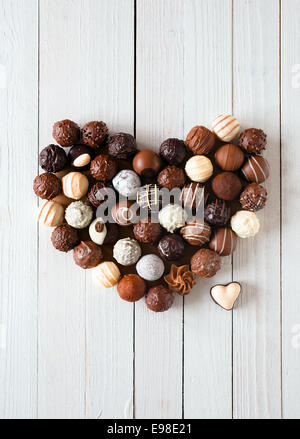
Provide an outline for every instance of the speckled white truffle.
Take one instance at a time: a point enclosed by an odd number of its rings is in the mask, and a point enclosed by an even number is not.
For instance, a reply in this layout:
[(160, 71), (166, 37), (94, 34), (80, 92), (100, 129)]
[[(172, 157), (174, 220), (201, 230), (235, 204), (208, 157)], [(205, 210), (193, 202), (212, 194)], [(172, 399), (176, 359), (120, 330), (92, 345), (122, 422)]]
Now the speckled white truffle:
[(115, 245), (113, 251), (113, 256), (120, 265), (127, 266), (132, 265), (136, 263), (141, 256), (141, 249), (137, 241), (129, 238), (119, 239)]
[(101, 218), (96, 218), (90, 225), (89, 230), (89, 234), (92, 241), (99, 245), (103, 244), (107, 234), (107, 228), (105, 224), (103, 222)]
[(154, 254), (150, 254), (142, 257), (138, 262), (136, 266), (136, 269), (139, 276), (148, 281), (153, 281), (157, 280), (161, 278), (163, 274), (165, 269), (163, 261), (157, 256)]
[(73, 227), (77, 229), (82, 229), (88, 226), (92, 219), (93, 215), (93, 211), (91, 207), (81, 201), (77, 201), (70, 204), (67, 208), (65, 214), (65, 218), (68, 224)]
[(173, 233), (175, 230), (184, 226), (187, 218), (187, 215), (185, 211), (180, 205), (176, 204), (172, 205), (173, 204), (168, 204), (159, 212), (159, 216), (158, 216), (161, 226), (165, 228), (168, 232)]
[(255, 236), (258, 232), (260, 228), (260, 223), (258, 218), (254, 212), (241, 210), (237, 212), (231, 219), (231, 226), (233, 231), (241, 238), (246, 238)]
[(134, 171), (130, 170), (122, 170), (115, 176), (112, 182), (115, 189), (118, 192), (123, 196), (126, 197), (132, 197), (136, 196), (137, 191), (141, 185), (141, 181), (139, 177)]

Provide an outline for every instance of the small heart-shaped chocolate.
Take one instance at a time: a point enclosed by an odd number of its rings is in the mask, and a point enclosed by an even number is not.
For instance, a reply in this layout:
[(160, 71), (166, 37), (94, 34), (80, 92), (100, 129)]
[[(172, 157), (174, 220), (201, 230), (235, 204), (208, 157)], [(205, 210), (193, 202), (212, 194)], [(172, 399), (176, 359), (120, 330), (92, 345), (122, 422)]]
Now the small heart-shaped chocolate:
[(231, 282), (230, 284), (224, 285), (219, 284), (212, 287), (210, 291), (211, 296), (214, 301), (225, 310), (232, 310), (235, 303), (241, 291), (241, 285), (237, 282)]

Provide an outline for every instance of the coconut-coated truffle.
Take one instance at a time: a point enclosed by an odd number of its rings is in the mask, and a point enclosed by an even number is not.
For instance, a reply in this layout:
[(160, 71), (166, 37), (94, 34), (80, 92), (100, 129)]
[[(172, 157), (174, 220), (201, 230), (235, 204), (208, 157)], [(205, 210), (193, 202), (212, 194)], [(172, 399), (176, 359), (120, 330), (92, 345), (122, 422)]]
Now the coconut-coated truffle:
[(78, 235), (77, 230), (66, 224), (63, 224), (63, 225), (56, 227), (53, 232), (51, 238), (52, 243), (54, 247), (58, 250), (62, 252), (68, 252), (74, 248), (79, 242), (79, 238)]
[(65, 218), (68, 224), (77, 229), (82, 229), (88, 226), (91, 221), (93, 216), (93, 212), (92, 208), (88, 205), (81, 201), (77, 201), (70, 204), (67, 208), (65, 214)]
[(118, 293), (121, 298), (126, 301), (131, 302), (135, 302), (139, 300), (144, 296), (146, 289), (146, 284), (144, 280), (139, 276), (135, 274), (128, 274), (123, 277), (120, 281), (117, 288)]
[(148, 281), (155, 281), (161, 278), (164, 272), (165, 267), (163, 262), (159, 257), (154, 254), (149, 254), (144, 256), (140, 259), (136, 265), (136, 269), (139, 276)]
[(124, 238), (119, 240), (115, 245), (113, 251), (113, 255), (118, 263), (124, 266), (129, 266), (135, 264), (141, 256), (141, 250), (140, 246), (136, 240), (128, 238)]
[(91, 162), (90, 171), (92, 176), (97, 180), (105, 182), (112, 179), (116, 175), (117, 171), (118, 168), (117, 163), (114, 159), (107, 154), (100, 154)]
[(187, 216), (185, 211), (180, 205), (174, 204), (167, 204), (159, 213), (159, 221), (162, 227), (164, 227), (168, 232), (173, 233), (175, 230), (184, 226), (186, 221)]
[(160, 155), (162, 159), (166, 161), (169, 165), (177, 165), (181, 164), (184, 160), (186, 156), (186, 149), (185, 145), (183, 141), (176, 138), (169, 138), (162, 143), (160, 147)]
[(73, 255), (75, 263), (79, 266), (84, 269), (88, 269), (93, 268), (100, 264), (103, 258), (102, 252), (99, 246), (94, 243), (95, 242), (89, 241), (82, 241), (78, 246), (74, 248)]
[(81, 131), (83, 143), (93, 148), (97, 148), (103, 144), (106, 139), (108, 135), (108, 129), (105, 123), (101, 121), (93, 121), (84, 125), (84, 126)]
[(172, 165), (173, 166), (168, 166), (161, 171), (158, 176), (157, 181), (160, 186), (168, 189), (171, 190), (178, 187), (179, 188), (183, 186), (185, 182), (185, 176), (183, 170), (177, 167)]
[(57, 145), (51, 144), (42, 150), (39, 156), (39, 163), (42, 169), (48, 172), (56, 173), (62, 170), (66, 167), (67, 163), (67, 156), (65, 152), (62, 148)]
[(149, 309), (155, 312), (163, 312), (168, 310), (172, 305), (174, 301), (174, 298), (172, 293), (166, 286), (162, 285), (157, 285), (159, 286), (152, 287), (148, 292), (146, 298), (146, 304)]
[(133, 231), (134, 231), (135, 238), (142, 243), (155, 244), (161, 235), (162, 233), (162, 229), (159, 223), (155, 222), (151, 222), (151, 218), (144, 218), (139, 221), (139, 222), (135, 224)]
[(53, 127), (53, 137), (56, 141), (57, 143), (63, 147), (69, 147), (73, 145), (79, 140), (80, 134), (80, 129), (78, 125), (74, 122), (70, 120), (66, 119), (67, 120), (60, 121), (55, 123)]
[(108, 151), (111, 156), (117, 159), (127, 160), (135, 154), (137, 148), (136, 141), (131, 134), (123, 133), (118, 133), (110, 137), (108, 144)]
[(219, 254), (212, 250), (206, 249), (200, 249), (195, 253), (191, 259), (191, 268), (192, 272), (199, 276), (201, 278), (209, 278), (214, 276), (221, 267), (221, 259)]
[(236, 213), (231, 219), (231, 226), (233, 231), (241, 238), (246, 238), (255, 236), (258, 232), (260, 228), (260, 223), (255, 213), (250, 211), (241, 210)]
[(36, 177), (33, 184), (33, 188), (36, 195), (40, 198), (50, 200), (59, 195), (62, 191), (62, 187), (60, 179), (53, 174), (49, 173), (45, 173)]

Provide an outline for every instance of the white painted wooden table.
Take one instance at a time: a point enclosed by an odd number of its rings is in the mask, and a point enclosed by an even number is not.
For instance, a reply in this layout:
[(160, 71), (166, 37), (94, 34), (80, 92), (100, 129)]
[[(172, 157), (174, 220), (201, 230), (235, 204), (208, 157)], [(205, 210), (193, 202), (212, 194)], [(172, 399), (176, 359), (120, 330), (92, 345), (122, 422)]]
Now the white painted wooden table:
[[(299, 201), (300, 37), (300, 0), (92, 0), (0, 0), (0, 70), (1, 220), (0, 239), (1, 271), (0, 322), (0, 418), (267, 418), (300, 418), (300, 380)], [(262, 127), (268, 134), (267, 156), (273, 171), (266, 185), (270, 194), (266, 209), (258, 214), (263, 228), (257, 239), (240, 242), (233, 258), (224, 258), (224, 267), (215, 279), (199, 282), (194, 292), (183, 300), (178, 297), (172, 310), (162, 315), (151, 313), (142, 302), (134, 306), (121, 301), (114, 290), (102, 291), (94, 286), (90, 275), (75, 266), (71, 257), (54, 251), (49, 240), (50, 231), (36, 226), (35, 217), (37, 201), (32, 191), (32, 182), (38, 171), (38, 150), (52, 142), (51, 127), (56, 120), (70, 118), (81, 123), (94, 119), (105, 120), (112, 131), (135, 132), (139, 146), (157, 149), (162, 140), (170, 136), (183, 138), (194, 124), (210, 125), (213, 118), (221, 112), (233, 113), (245, 127)], [(226, 283), (232, 279), (243, 283), (243, 292), (233, 312), (226, 312), (216, 306), (209, 297), (209, 287), (216, 282)]]

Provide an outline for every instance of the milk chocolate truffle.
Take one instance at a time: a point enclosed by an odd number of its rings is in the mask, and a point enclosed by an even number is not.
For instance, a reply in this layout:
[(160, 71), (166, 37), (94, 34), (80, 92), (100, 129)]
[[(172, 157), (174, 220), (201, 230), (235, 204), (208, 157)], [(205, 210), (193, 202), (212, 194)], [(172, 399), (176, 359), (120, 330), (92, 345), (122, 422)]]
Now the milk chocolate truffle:
[(115, 189), (118, 193), (124, 197), (128, 197), (132, 199), (132, 198), (136, 196), (137, 192), (141, 185), (141, 181), (139, 177), (135, 172), (131, 170), (126, 169), (119, 172), (114, 178), (112, 182)]
[(68, 155), (69, 161), (72, 167), (77, 170), (83, 170), (88, 169), (91, 161), (93, 157), (93, 152), (90, 148), (85, 145), (74, 145), (70, 150)]
[(133, 224), (135, 217), (135, 213), (132, 207), (133, 203), (127, 200), (123, 200), (115, 205), (112, 210), (111, 214), (113, 219), (119, 226), (123, 226), (125, 227), (130, 225)]
[(82, 135), (82, 139), (83, 143), (93, 148), (97, 148), (103, 144), (107, 137), (108, 133), (108, 129), (105, 123), (101, 121), (101, 122), (97, 121), (93, 121), (84, 125), (84, 126), (81, 131)]
[(201, 278), (209, 278), (214, 276), (221, 267), (221, 260), (219, 254), (214, 251), (207, 249), (200, 249), (195, 253), (191, 259), (191, 268), (192, 272), (199, 276)]
[(245, 189), (240, 196), (240, 202), (243, 208), (244, 209), (250, 211), (255, 212), (261, 209), (265, 206), (267, 199), (267, 193), (266, 189), (262, 186), (256, 183), (250, 183)]
[(159, 213), (158, 219), (162, 227), (164, 227), (168, 232), (172, 233), (177, 229), (183, 227), (185, 224), (187, 216), (186, 213), (182, 207), (176, 204), (167, 204)]
[(144, 296), (146, 289), (146, 284), (144, 280), (139, 276), (135, 274), (128, 274), (123, 277), (120, 281), (117, 288), (118, 293), (121, 298), (126, 301), (131, 302), (135, 302), (139, 300)]
[(42, 169), (48, 172), (56, 173), (62, 170), (66, 167), (67, 163), (67, 157), (65, 151), (57, 145), (51, 144), (42, 150), (39, 156), (39, 163)]
[(257, 156), (250, 156), (244, 165), (241, 170), (247, 180), (251, 182), (261, 183), (265, 181), (269, 176), (270, 171), (270, 167), (268, 161), (261, 156), (255, 155)]
[(223, 200), (217, 199), (208, 204), (205, 209), (204, 214), (205, 221), (206, 221), (212, 225), (217, 226), (221, 226), (225, 225), (228, 221), (230, 216), (230, 208), (225, 204), (227, 203)]
[(225, 171), (235, 171), (239, 169), (243, 165), (245, 158), (243, 153), (241, 149), (237, 146), (233, 144), (226, 144), (218, 149), (215, 155), (215, 160), (218, 165)]
[(79, 140), (80, 134), (80, 129), (78, 125), (74, 122), (70, 120), (64, 120), (62, 121), (56, 122), (53, 127), (53, 137), (56, 141), (57, 143), (63, 147), (69, 147), (73, 145)]
[(110, 137), (108, 144), (108, 151), (111, 156), (117, 159), (127, 160), (135, 153), (137, 148), (136, 141), (131, 134), (123, 133), (119, 133)]
[(262, 131), (264, 130), (253, 128), (251, 128), (246, 130), (240, 135), (238, 144), (244, 151), (250, 154), (260, 154), (262, 153), (266, 146), (267, 140), (267, 135)]
[(242, 210), (237, 212), (231, 219), (231, 226), (234, 232), (241, 238), (246, 238), (255, 236), (258, 232), (260, 228), (260, 224), (258, 218), (254, 212)]
[(150, 150), (143, 150), (136, 154), (133, 160), (133, 168), (135, 172), (139, 175), (143, 177), (150, 178), (156, 176), (161, 168), (162, 164), (160, 157), (154, 152)]
[(192, 220), (188, 221), (184, 227), (180, 231), (183, 238), (190, 244), (194, 246), (202, 246), (209, 242), (211, 234), (211, 229), (209, 225), (203, 221), (197, 218), (193, 218)]
[(149, 290), (146, 297), (146, 304), (149, 309), (155, 312), (163, 312), (168, 310), (172, 305), (174, 301), (174, 298), (172, 293), (166, 286), (162, 285), (158, 285), (149, 289)]
[(154, 254), (149, 254), (144, 256), (140, 259), (136, 265), (136, 269), (139, 276), (148, 281), (155, 281), (161, 278), (164, 272), (164, 264), (162, 260), (157, 256)]
[(70, 226), (65, 224), (58, 226), (52, 233), (51, 240), (54, 247), (58, 250), (62, 252), (68, 252), (78, 245), (79, 241), (79, 239), (77, 231)]
[(111, 223), (106, 223), (106, 225), (107, 233), (105, 238), (103, 244), (113, 244), (118, 240), (119, 234), (119, 228), (117, 224)]
[(154, 213), (159, 211), (160, 207), (160, 203), (159, 188), (156, 184), (150, 184), (152, 185), (147, 185), (143, 186), (138, 190), (137, 195), (137, 202), (142, 209), (147, 209)]
[(62, 224), (64, 219), (64, 211), (65, 211), (64, 207), (60, 204), (56, 202), (52, 201), (46, 201), (40, 208), (39, 210), (38, 221), (46, 226), (51, 227), (53, 227), (58, 226)]
[(88, 205), (81, 201), (77, 201), (70, 204), (67, 208), (65, 212), (65, 218), (68, 224), (77, 229), (83, 229), (89, 225), (91, 221), (93, 216), (93, 212), (92, 208)]
[(83, 197), (87, 193), (89, 186), (89, 182), (87, 177), (83, 174), (79, 172), (72, 172), (67, 174), (62, 178), (62, 182), (63, 192), (66, 197), (78, 200)]
[(95, 208), (99, 207), (102, 203), (108, 199), (110, 195), (115, 193), (112, 184), (107, 182), (106, 183), (102, 182), (98, 182), (92, 186), (88, 194), (88, 199), (92, 206), (96, 207)]
[(113, 256), (119, 264), (125, 266), (129, 266), (135, 264), (141, 256), (141, 250), (140, 246), (136, 240), (128, 238), (123, 238), (118, 241), (115, 245), (113, 251)]
[(103, 262), (93, 269), (93, 273), (95, 281), (101, 286), (106, 288), (110, 288), (116, 285), (118, 282), (121, 276), (121, 274), (118, 267), (117, 266), (114, 262)]
[(160, 155), (162, 159), (166, 161), (169, 165), (178, 165), (183, 162), (186, 156), (186, 149), (185, 145), (183, 141), (176, 138), (169, 138), (162, 143), (160, 147)]
[(107, 236), (107, 224), (105, 224), (101, 218), (97, 218), (90, 224), (89, 229), (89, 234), (92, 241), (97, 244), (100, 245), (104, 244), (104, 242)]
[(184, 253), (185, 247), (185, 245), (183, 240), (179, 235), (175, 235), (173, 234), (171, 235), (167, 235), (163, 237), (160, 241), (158, 245), (158, 250), (161, 257), (165, 260), (166, 260), (170, 261), (179, 259)]
[(195, 155), (209, 154), (213, 148), (215, 143), (215, 139), (214, 135), (210, 130), (203, 126), (196, 126), (191, 129), (192, 130), (188, 133), (187, 138), (185, 143)]
[(178, 293), (183, 296), (184, 295), (189, 294), (191, 290), (196, 283), (195, 276), (190, 270), (189, 265), (186, 265), (178, 267), (172, 264), (170, 273), (164, 277), (165, 282), (167, 283), (170, 290)]
[(228, 172), (224, 172), (215, 176), (212, 182), (212, 188), (214, 192), (217, 197), (226, 200), (233, 200), (238, 197), (242, 189), (242, 185), (240, 180), (234, 173)]
[(152, 223), (150, 218), (144, 218), (138, 222), (134, 227), (133, 231), (134, 231), (135, 238), (142, 243), (155, 244), (161, 235), (162, 233), (162, 229), (159, 223), (153, 222)]
[(183, 187), (181, 195), (181, 198), (183, 206), (190, 209), (197, 209), (202, 205), (204, 205), (207, 199), (208, 194), (205, 191), (205, 186), (198, 183), (192, 182)]
[(168, 189), (171, 190), (174, 188), (178, 187), (178, 188), (183, 186), (185, 182), (185, 176), (183, 170), (177, 167), (172, 165), (173, 166), (168, 166), (161, 171), (158, 176), (157, 181), (159, 185)]
[(92, 176), (97, 180), (105, 182), (112, 179), (116, 174), (118, 169), (117, 162), (111, 157), (107, 154), (100, 154), (91, 162), (90, 171)]
[(225, 142), (229, 142), (235, 138), (239, 132), (240, 128), (240, 125), (238, 121), (232, 116), (223, 114), (223, 115), (218, 116), (213, 123), (213, 129), (212, 129), (219, 139)]
[(191, 180), (197, 182), (204, 182), (208, 180), (212, 176), (213, 172), (213, 166), (209, 158), (208, 158), (203, 155), (197, 155), (190, 158), (187, 162), (185, 168), (186, 173)]
[(52, 199), (61, 193), (62, 189), (61, 181), (53, 174), (49, 173), (45, 173), (36, 177), (34, 181), (33, 186), (34, 191), (37, 196), (43, 199), (50, 200)]
[(235, 251), (237, 243), (237, 235), (229, 228), (217, 228), (214, 232), (211, 240), (209, 244), (210, 249), (214, 250), (222, 256), (227, 256), (231, 254)]
[(95, 242), (89, 241), (82, 241), (78, 246), (74, 248), (73, 255), (74, 260), (77, 265), (84, 269), (90, 269), (95, 267), (100, 264), (103, 258), (102, 252), (99, 246), (94, 243)]

